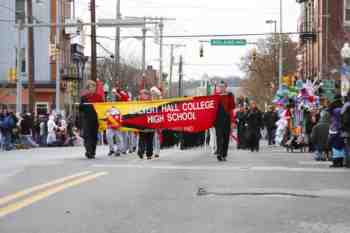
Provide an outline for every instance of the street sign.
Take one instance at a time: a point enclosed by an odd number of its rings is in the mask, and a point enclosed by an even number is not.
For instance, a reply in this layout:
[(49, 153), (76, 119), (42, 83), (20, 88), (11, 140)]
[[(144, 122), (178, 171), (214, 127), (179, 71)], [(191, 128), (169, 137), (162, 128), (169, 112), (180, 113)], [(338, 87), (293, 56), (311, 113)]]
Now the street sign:
[(326, 97), (328, 100), (333, 101), (335, 94), (335, 81), (333, 80), (323, 80), (322, 83), (323, 84), (322, 87), (323, 91), (322, 96)]
[(323, 80), (322, 83), (323, 84), (322, 87), (323, 90), (334, 90), (335, 88), (335, 81), (333, 80)]
[(210, 42), (211, 45), (214, 46), (245, 46), (247, 44), (247, 40), (245, 39), (211, 39)]

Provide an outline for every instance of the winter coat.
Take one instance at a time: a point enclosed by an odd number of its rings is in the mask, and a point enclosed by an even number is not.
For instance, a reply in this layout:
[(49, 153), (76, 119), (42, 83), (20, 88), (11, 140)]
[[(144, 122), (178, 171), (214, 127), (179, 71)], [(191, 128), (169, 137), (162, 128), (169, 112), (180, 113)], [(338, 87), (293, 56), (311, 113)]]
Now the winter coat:
[(275, 129), (277, 128), (276, 123), (278, 120), (278, 114), (274, 111), (269, 111), (264, 114), (264, 124), (266, 127), (266, 128), (270, 130)]
[(256, 108), (257, 109), (252, 109), (248, 111), (247, 115), (247, 119), (248, 129), (250, 131), (260, 131), (260, 130), (263, 125), (262, 118), (262, 114), (260, 110)]
[(22, 135), (31, 135), (32, 132), (33, 122), (32, 122), (30, 117), (26, 115), (25, 115), (23, 119), (20, 124), (20, 127), (21, 131), (20, 131)]
[(50, 115), (49, 117), (49, 121), (47, 123), (48, 132), (47, 139), (47, 144), (51, 144), (55, 142), (56, 140), (56, 134), (55, 129), (57, 128), (57, 124), (56, 126), (54, 119), (54, 116)]
[(350, 134), (350, 101), (347, 101), (342, 108), (341, 113), (341, 124), (342, 130), (346, 132), (349, 136)]
[(330, 114), (326, 113), (322, 115), (318, 124), (313, 127), (311, 135), (311, 141), (316, 147), (318, 149), (322, 151), (324, 151), (328, 149), (329, 147), (328, 142), (330, 123), (329, 115)]

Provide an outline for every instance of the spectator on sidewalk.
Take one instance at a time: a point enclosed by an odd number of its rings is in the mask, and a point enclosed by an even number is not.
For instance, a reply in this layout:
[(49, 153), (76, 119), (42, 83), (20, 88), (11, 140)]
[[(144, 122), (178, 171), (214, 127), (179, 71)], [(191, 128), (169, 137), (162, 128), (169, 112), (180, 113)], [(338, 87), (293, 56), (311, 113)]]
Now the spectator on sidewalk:
[(315, 150), (314, 153), (314, 158), (316, 161), (320, 161), (320, 160), (324, 161), (329, 158), (329, 148), (328, 141), (329, 133), (330, 121), (330, 117), (328, 112), (321, 112), (320, 119), (318, 123), (313, 127), (311, 135), (311, 141), (314, 146)]
[(0, 128), (2, 133), (2, 137), (3, 149), (6, 150), (11, 150), (15, 148), (13, 144), (12, 137), (12, 132), (13, 130), (16, 126), (16, 119), (12, 112), (6, 109), (4, 110), (3, 111), (2, 119), (0, 122)]
[(20, 123), (20, 140), (22, 144), (31, 148), (35, 148), (39, 146), (34, 140), (33, 135), (33, 128), (34, 122), (32, 121), (31, 114), (29, 113), (27, 113), (22, 116), (22, 118), (23, 118)]
[(58, 127), (55, 122), (55, 118), (53, 114), (51, 114), (47, 123), (48, 132), (47, 139), (47, 145), (50, 146), (55, 146), (56, 140), (56, 130)]
[(329, 138), (330, 138), (329, 142), (332, 150), (332, 155), (333, 165), (330, 166), (333, 167), (343, 167), (343, 165), (345, 154), (345, 143), (344, 139), (341, 134), (341, 112), (343, 104), (342, 103), (341, 96), (339, 95), (337, 96), (336, 96), (334, 101), (330, 104), (329, 108), (329, 112), (331, 116), (331, 121), (329, 133), (330, 134)]

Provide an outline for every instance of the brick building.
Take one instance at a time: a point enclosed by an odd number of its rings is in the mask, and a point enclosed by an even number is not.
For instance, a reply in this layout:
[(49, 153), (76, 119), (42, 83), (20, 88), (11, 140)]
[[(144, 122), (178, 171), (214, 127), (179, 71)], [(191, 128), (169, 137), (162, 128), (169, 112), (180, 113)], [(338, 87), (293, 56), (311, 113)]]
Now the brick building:
[(296, 0), (300, 5), (301, 9), (301, 13), (298, 24), (298, 30), (301, 32), (300, 37), (298, 57), (299, 62), (298, 67), (298, 76), (304, 79), (313, 79), (317, 77), (324, 79), (332, 79), (339, 80), (340, 76), (339, 69), (342, 63), (340, 55), (340, 51), (346, 41), (350, 40), (350, 0)]
[[(0, 0), (0, 14), (10, 22), (4, 22), (0, 23), (1, 39), (0, 54), (3, 54), (0, 58), (0, 104), (15, 110), (16, 100), (16, 86), (15, 73), (17, 61), (16, 55), (17, 49), (17, 32), (15, 23), (20, 21), (24, 22), (27, 18), (25, 14), (25, 0)], [(55, 103), (56, 79), (56, 61), (48, 49), (56, 43), (56, 27), (39, 27), (34, 28), (34, 74), (35, 106), (36, 112), (47, 112), (53, 109)], [(35, 22), (39, 21), (42, 23), (56, 23), (57, 7), (57, 0), (36, 1), (32, 0), (33, 12), (33, 17)], [(28, 109), (28, 58), (27, 54), (28, 44), (28, 30), (24, 29), (21, 33), (22, 40), (20, 42), (22, 57), (21, 65), (23, 87), (22, 92), (22, 110)], [(63, 29), (61, 35), (61, 47), (62, 55), (61, 60), (62, 68), (61, 72), (63, 80), (65, 75), (71, 64), (71, 37), (67, 30)], [(73, 18), (73, 6), (74, 0), (61, 0), (62, 15), (61, 22), (63, 23)], [(66, 88), (66, 82), (62, 81), (60, 86), (63, 94)], [(64, 94), (61, 97), (61, 103), (64, 103)]]

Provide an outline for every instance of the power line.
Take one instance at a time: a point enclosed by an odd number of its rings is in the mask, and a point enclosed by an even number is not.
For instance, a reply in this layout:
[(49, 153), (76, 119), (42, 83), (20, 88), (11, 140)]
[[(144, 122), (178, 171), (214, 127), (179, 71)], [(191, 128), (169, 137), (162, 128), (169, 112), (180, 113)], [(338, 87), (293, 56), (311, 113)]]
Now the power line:
[(8, 23), (15, 22), (15, 20), (12, 20), (0, 19), (0, 22), (4, 22)]
[(184, 63), (183, 65), (188, 66), (235, 66), (235, 64), (188, 64)]
[[(189, 38), (187, 39), (196, 38), (207, 38), (212, 37), (210, 38), (217, 37), (239, 37), (258, 36), (272, 36), (276, 34), (274, 33), (243, 33), (239, 34), (198, 34), (178, 35), (165, 35), (162, 37), (167, 38), (182, 38), (180, 39)], [(280, 34), (285, 35), (298, 35), (314, 33), (317, 34), (320, 32), (285, 32)], [(137, 39), (142, 38), (142, 36), (123, 36), (120, 38), (127, 39), (133, 38)], [(115, 40), (115, 38), (107, 36), (97, 36), (97, 37), (111, 40)], [(146, 38), (156, 38), (156, 36), (146, 36)]]
[(11, 12), (16, 14), (17, 12), (13, 9), (5, 5), (1, 4), (0, 3), (0, 8), (6, 9), (10, 11)]

